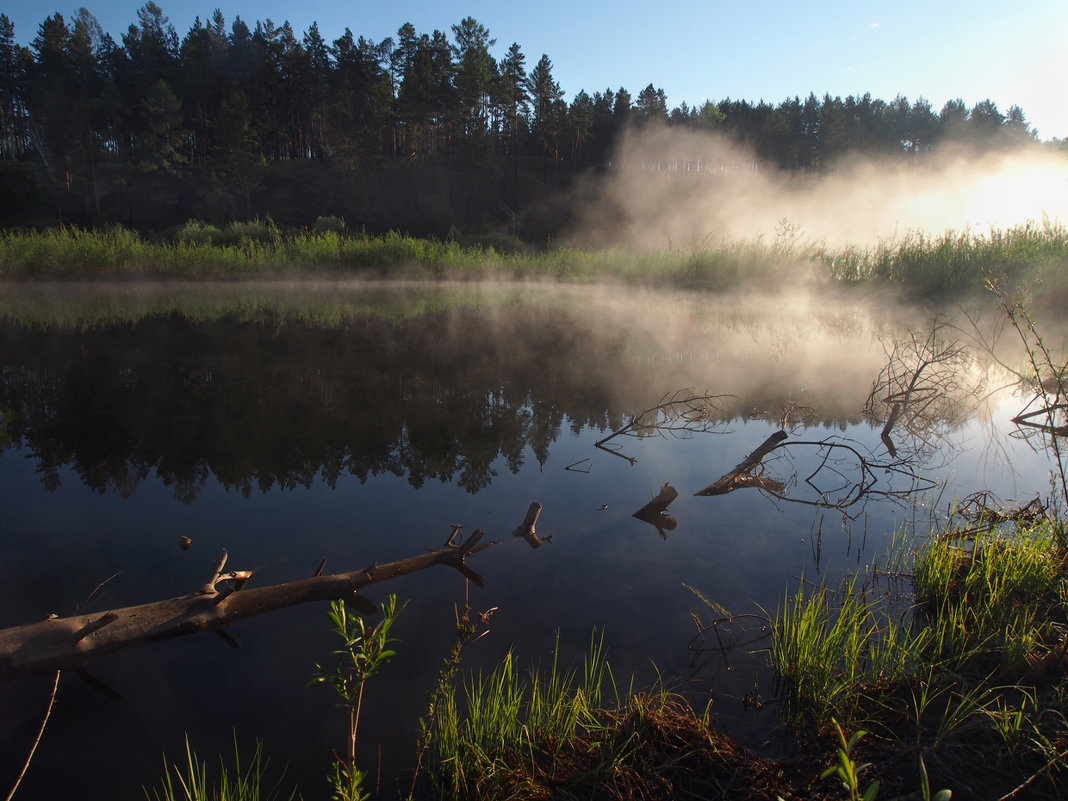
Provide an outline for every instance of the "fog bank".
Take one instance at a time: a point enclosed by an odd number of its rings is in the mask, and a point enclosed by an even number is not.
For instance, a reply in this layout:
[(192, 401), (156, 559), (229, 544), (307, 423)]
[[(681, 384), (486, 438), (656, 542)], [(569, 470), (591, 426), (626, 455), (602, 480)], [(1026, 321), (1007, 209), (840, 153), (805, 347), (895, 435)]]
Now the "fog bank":
[(575, 244), (602, 246), (615, 244), (647, 248), (710, 246), (726, 241), (761, 239), (769, 244), (781, 236), (808, 243), (869, 245), (916, 231), (934, 234), (968, 228), (978, 233), (1043, 219), (1068, 221), (1068, 159), (1037, 148), (981, 154), (958, 147), (890, 163), (858, 159), (837, 162), (820, 176), (796, 176), (760, 164), (754, 154), (720, 136), (658, 126), (634, 131), (624, 137), (607, 170), (580, 183), (576, 222), (564, 239)]

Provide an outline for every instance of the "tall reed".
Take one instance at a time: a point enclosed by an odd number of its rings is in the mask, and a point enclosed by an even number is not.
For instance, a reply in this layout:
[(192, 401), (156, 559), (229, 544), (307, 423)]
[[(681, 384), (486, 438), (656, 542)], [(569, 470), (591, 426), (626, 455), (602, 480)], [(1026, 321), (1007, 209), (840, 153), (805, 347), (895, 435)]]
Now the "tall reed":
[(94, 231), (65, 226), (39, 231), (0, 231), (0, 278), (227, 277), (349, 273), (356, 272), (382, 277), (463, 278), (500, 277), (573, 281), (610, 281), (720, 290), (734, 288), (790, 285), (813, 280), (845, 284), (892, 284), (914, 294), (931, 295), (980, 289), (985, 276), (1003, 276), (1012, 281), (1041, 276), (1064, 289), (1063, 268), (1068, 261), (1068, 232), (1060, 223), (1029, 223), (1005, 229), (991, 228), (989, 232), (949, 231), (937, 236), (915, 231), (870, 247), (828, 247), (783, 236), (770, 243), (759, 238), (675, 246), (663, 250), (551, 248), (537, 252), (512, 246), (496, 251), (490, 238), (464, 246), (452, 239), (415, 238), (395, 231), (377, 236), (346, 232), (341, 224), (285, 232), (268, 219), (218, 227), (192, 221), (163, 238), (149, 239), (117, 225)]
[(581, 669), (561, 666), (559, 636), (554, 648), (552, 660), (545, 672), (533, 668), (524, 676), (518, 668), (512, 651), (487, 675), (478, 674), (465, 683), (462, 704), (453, 693), (447, 696), (437, 719), (436, 744), (437, 782), (451, 795), (462, 797), (502, 797), (540, 772), (553, 776), (557, 755), (575, 739), (605, 725), (597, 712), (609, 701), (618, 705), (618, 692), (605, 652), (603, 636), (593, 635)]
[(848, 284), (883, 283), (899, 287), (912, 295), (937, 296), (952, 293), (981, 291), (988, 276), (999, 276), (1013, 284), (1039, 277), (1050, 279), (1061, 288), (1065, 287), (1064, 268), (1068, 263), (1068, 229), (1062, 224), (1044, 220), (1041, 225), (1032, 221), (1007, 228), (992, 227), (987, 233), (974, 232), (968, 229), (933, 235), (913, 230), (896, 239), (883, 241), (869, 247), (826, 248), (819, 251), (820, 258), (827, 264), (833, 281)]
[(158, 787), (143, 790), (148, 801), (276, 801), (281, 798), (291, 800), (298, 796), (295, 789), (286, 794), (283, 789), (284, 772), (273, 784), (268, 784), (266, 778), (270, 760), (263, 756), (261, 743), (257, 741), (251, 758), (243, 760), (235, 735), (234, 750), (232, 765), (220, 757), (218, 775), (213, 777), (206, 762), (200, 759), (193, 749), (187, 736), (185, 740), (185, 753), (183, 763), (169, 763), (164, 758), (164, 772)]
[(915, 629), (910, 622), (888, 614), (882, 596), (867, 595), (852, 576), (834, 593), (824, 585), (809, 593), (799, 591), (791, 598), (787, 596), (773, 628), (770, 650), (771, 661), (785, 682), (787, 716), (797, 725), (806, 722), (822, 723), (834, 716), (849, 724), (856, 720), (873, 686), (892, 686), (906, 677), (921, 654), (930, 633), (923, 629)]

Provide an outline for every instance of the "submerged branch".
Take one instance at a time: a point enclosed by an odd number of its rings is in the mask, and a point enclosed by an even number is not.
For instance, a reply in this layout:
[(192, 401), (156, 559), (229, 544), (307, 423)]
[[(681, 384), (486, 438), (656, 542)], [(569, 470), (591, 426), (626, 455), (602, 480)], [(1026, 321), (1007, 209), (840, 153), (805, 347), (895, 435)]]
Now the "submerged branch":
[[(1011, 419), (1013, 423), (1022, 427), (1029, 427), (1054, 436), (1068, 436), (1068, 424), (1060, 425), (1056, 423), (1056, 416), (1058, 412), (1065, 413), (1068, 409), (1068, 404), (1060, 403), (1051, 405), (1035, 410), (1022, 412)], [(1045, 417), (1046, 422), (1034, 422), (1035, 417)]]
[(909, 450), (921, 455), (932, 453), (943, 445), (941, 431), (947, 425), (957, 425), (962, 421), (983, 389), (983, 382), (969, 383), (967, 379), (969, 369), (974, 363), (973, 353), (956, 340), (948, 341), (943, 338), (944, 329), (957, 330), (950, 324), (936, 318), (925, 338), (913, 333), (884, 347), (888, 362), (875, 380), (864, 406), (864, 414), (872, 423), (884, 422), (880, 436), (891, 458), (898, 458), (898, 448), (891, 435), (895, 428), (900, 429), (909, 442)]
[(695, 493), (698, 496), (712, 496), (725, 494), (744, 487), (757, 487), (781, 493), (785, 488), (783, 483), (775, 480), (753, 475), (752, 473), (765, 457), (769, 453), (780, 445), (789, 436), (783, 429), (772, 434), (740, 463), (714, 483)]
[[(845, 510), (867, 497), (876, 496), (900, 500), (934, 484), (931, 480), (923, 478), (903, 460), (878, 461), (847, 442), (828, 439), (817, 441), (787, 440), (787, 432), (780, 430), (771, 435), (739, 464), (716, 481), (694, 494), (698, 496), (713, 496), (726, 494), (742, 488), (757, 488), (782, 501)], [(816, 464), (806, 475), (799, 473), (796, 467), (789, 481), (792, 488), (800, 481), (810, 486), (817, 497), (813, 500), (787, 495), (787, 482), (759, 474), (768, 455), (780, 448), (787, 452), (799, 448), (815, 449)], [(880, 474), (907, 478), (911, 483), (907, 488), (876, 489)], [(842, 482), (837, 488), (825, 489), (817, 485), (824, 474), (836, 476)]]
[(46, 710), (43, 717), (36, 737), (30, 749), (22, 768), (5, 800), (11, 801), (27, 772), (42, 738), (54, 706), (61, 674), (61, 670), (56, 669), (55, 675)]

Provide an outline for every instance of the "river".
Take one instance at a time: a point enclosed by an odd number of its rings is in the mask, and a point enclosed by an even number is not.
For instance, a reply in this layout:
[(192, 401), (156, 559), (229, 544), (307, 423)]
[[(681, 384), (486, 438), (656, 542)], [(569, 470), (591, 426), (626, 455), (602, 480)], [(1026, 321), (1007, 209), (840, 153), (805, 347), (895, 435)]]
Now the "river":
[[(456, 604), (493, 612), (487, 636), (465, 649), (463, 672), (490, 668), (512, 647), (524, 665), (549, 658), (558, 637), (565, 658), (581, 658), (594, 632), (603, 633), (620, 688), (661, 679), (702, 707), (709, 700), (721, 728), (764, 754), (789, 751), (777, 734), (774, 676), (766, 669), (764, 620), (800, 582), (832, 584), (860, 569), (908, 604), (902, 556), (912, 545), (892, 536), (908, 524), (921, 534), (956, 502), (984, 489), (1011, 505), (1048, 493), (1050, 463), (1040, 440), (1010, 423), (1028, 399), (1011, 389), (1012, 377), (960, 331), (922, 311), (828, 295), (712, 295), (603, 286), (277, 284), (24, 285), (8, 293), (0, 309), (0, 627), (182, 595), (200, 587), (223, 547), (231, 568), (253, 570), (256, 586), (311, 576), (325, 557), (328, 574), (441, 548), (455, 523), (501, 543), (469, 560), (486, 585), (468, 588), (457, 572), (441, 567), (368, 588), (375, 604), (393, 592), (407, 604), (395, 627), (397, 657), (369, 685), (357, 750), (386, 798), (413, 764), (417, 723), (452, 639)], [(185, 734), (208, 761), (262, 739), (265, 755), (311, 798), (325, 793), (331, 752), (344, 748), (345, 717), (329, 690), (305, 684), (335, 646), (323, 605), (306, 605), (243, 621), (230, 631), (240, 648), (209, 634), (180, 638), (104, 659), (90, 667), (93, 683), (64, 674), (50, 722), (19, 794), (26, 798), (137, 797), (158, 781), (164, 760), (182, 758)], [(39, 725), (52, 681), (45, 676), (0, 683), (0, 786), (16, 775)], [(752, 472), (760, 481), (714, 497), (697, 496), (781, 428), (788, 438)], [(924, 353), (941, 358), (922, 375), (923, 410), (916, 399), (882, 439), (892, 405), (884, 400), (912, 376)], [(668, 482), (679, 494), (658, 526), (632, 516)], [(740, 617), (697, 640), (693, 615), (715, 618), (699, 594)], [(542, 505), (538, 549), (511, 535), (532, 501)], [(753, 692), (767, 702), (759, 709), (741, 700)]]

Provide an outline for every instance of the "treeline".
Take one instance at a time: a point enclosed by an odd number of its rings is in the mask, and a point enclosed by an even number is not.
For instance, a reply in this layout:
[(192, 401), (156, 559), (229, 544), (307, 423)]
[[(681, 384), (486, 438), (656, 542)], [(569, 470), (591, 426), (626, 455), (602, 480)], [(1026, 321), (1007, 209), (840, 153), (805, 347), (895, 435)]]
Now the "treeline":
[(155, 230), (192, 218), (218, 223), (267, 215), (284, 224), (306, 225), (320, 215), (335, 215), (372, 230), (398, 228), (427, 235), (490, 226), (529, 236), (551, 234), (567, 217), (561, 194), (575, 174), (592, 168), (609, 168), (613, 145), (627, 127), (658, 124), (720, 133), (751, 149), (757, 164), (792, 170), (820, 170), (849, 152), (890, 158), (929, 152), (952, 139), (984, 148), (1018, 144), (1035, 138), (1022, 110), (1015, 105), (1003, 114), (989, 99), (970, 108), (957, 99), (936, 112), (926, 100), (823, 97), (790, 98), (776, 106), (739, 100), (669, 108), (665, 93), (651, 84), (633, 96), (625, 88), (577, 92), (569, 104), (545, 54), (531, 67), (517, 42), (498, 60), (489, 52), (496, 42), (485, 27), (469, 16), (446, 32), (420, 33), (410, 24), (401, 25), (396, 37), (374, 42), (349, 31), (328, 43), (314, 23), (299, 36), (288, 23), (227, 21), (219, 10), (180, 37), (159, 6), (149, 1), (117, 43), (84, 8), (69, 22), (57, 13), (44, 19), (28, 48), (18, 45), (10, 19), (0, 14), (0, 225), (120, 223)]

